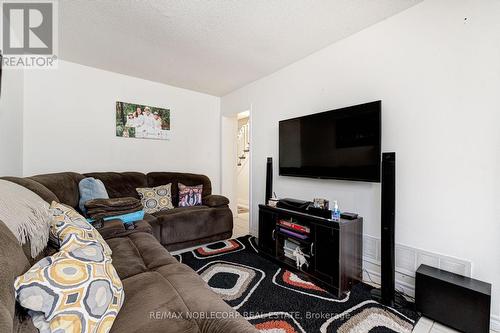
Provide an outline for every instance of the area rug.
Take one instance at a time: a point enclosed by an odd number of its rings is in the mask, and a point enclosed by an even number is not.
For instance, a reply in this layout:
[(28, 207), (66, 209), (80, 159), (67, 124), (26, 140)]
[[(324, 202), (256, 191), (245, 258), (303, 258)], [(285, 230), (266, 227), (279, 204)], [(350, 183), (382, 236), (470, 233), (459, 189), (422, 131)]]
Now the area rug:
[(194, 269), (207, 283), (221, 297), (259, 330), (269, 332), (297, 333), (318, 332), (364, 333), (369, 332), (398, 332), (407, 333), (411, 332), (418, 319), (418, 314), (408, 310), (396, 310), (382, 305), (372, 300), (370, 294), (371, 287), (362, 283), (355, 285), (350, 293), (340, 300), (321, 288), (258, 254), (255, 237), (246, 236), (238, 238), (219, 242), (175, 255), (178, 260)]

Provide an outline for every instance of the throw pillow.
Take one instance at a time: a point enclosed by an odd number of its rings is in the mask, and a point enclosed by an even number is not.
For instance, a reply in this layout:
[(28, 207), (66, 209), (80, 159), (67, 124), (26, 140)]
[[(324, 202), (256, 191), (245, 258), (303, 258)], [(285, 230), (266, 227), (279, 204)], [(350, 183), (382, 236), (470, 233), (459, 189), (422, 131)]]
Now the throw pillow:
[(181, 183), (178, 183), (179, 193), (179, 207), (187, 207), (191, 206), (202, 205), (202, 197), (203, 185), (187, 186)]
[(16, 298), (20, 305), (27, 309), (32, 318), (34, 326), (41, 332), (109, 332), (114, 321), (124, 301), (124, 292), (122, 283), (111, 263), (111, 258), (105, 254), (97, 241), (90, 241), (86, 244), (79, 244), (75, 233), (67, 241), (67, 246), (57, 253), (38, 262), (24, 274), (18, 277), (14, 283)]
[(90, 242), (97, 241), (100, 245), (107, 256), (111, 256), (112, 251), (99, 233), (85, 218), (72, 208), (54, 201), (51, 205), (50, 208), (52, 212), (52, 219), (50, 229), (52, 235), (59, 240), (62, 249), (64, 244), (68, 243), (71, 237), (75, 238), (79, 241), (86, 244)]
[(149, 214), (164, 210), (173, 209), (171, 190), (171, 183), (169, 184), (151, 188), (138, 188), (136, 189), (141, 199), (141, 201), (144, 207), (144, 211)]
[(84, 205), (87, 201), (95, 199), (108, 199), (109, 197), (103, 182), (99, 180), (92, 177), (82, 179), (79, 183), (79, 191), (80, 195), (79, 206), (81, 212), (86, 213), (86, 209)]

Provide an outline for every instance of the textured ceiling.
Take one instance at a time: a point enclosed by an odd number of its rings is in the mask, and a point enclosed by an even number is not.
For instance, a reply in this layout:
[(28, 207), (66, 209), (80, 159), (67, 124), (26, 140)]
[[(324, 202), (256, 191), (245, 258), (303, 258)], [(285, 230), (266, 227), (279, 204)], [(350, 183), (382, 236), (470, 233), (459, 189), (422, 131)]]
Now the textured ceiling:
[(348, 36), (416, 4), (422, 0), (163, 0), (60, 0), (59, 5), (60, 40), (59, 51), (62, 59), (94, 67), (220, 96), (273, 72), (306, 56), (332, 43)]

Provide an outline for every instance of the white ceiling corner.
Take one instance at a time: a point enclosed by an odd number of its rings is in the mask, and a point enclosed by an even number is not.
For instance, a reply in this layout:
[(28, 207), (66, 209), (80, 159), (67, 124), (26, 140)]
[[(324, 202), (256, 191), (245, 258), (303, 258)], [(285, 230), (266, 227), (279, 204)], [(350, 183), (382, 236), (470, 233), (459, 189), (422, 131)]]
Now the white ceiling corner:
[(270, 74), (322, 48), (402, 11), (423, 0), (203, 0), (59, 0), (60, 41), (60, 59), (219, 96), (224, 95), (255, 80)]

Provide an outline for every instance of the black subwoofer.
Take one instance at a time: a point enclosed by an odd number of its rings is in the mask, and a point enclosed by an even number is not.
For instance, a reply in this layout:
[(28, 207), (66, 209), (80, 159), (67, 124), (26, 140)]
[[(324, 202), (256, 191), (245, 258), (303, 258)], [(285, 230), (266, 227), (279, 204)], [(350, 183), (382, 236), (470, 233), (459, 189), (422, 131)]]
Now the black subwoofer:
[(490, 319), (491, 295), (491, 284), (425, 265), (421, 265), (418, 269), (416, 273), (415, 298), (417, 311), (421, 312), (423, 316), (427, 317), (457, 330), (468, 333), (489, 333)]

